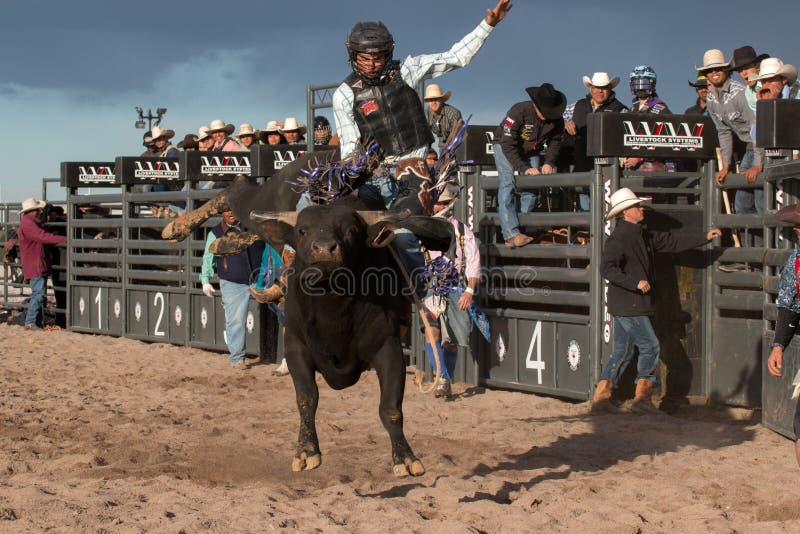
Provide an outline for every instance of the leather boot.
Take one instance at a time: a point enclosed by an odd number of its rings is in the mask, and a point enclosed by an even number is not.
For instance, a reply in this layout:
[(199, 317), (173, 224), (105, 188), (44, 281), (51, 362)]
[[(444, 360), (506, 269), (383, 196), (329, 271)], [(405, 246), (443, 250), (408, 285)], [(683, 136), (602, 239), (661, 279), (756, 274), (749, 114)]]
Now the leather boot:
[(591, 409), (592, 413), (619, 413), (620, 409), (615, 406), (611, 401), (613, 386), (609, 380), (600, 380), (597, 385), (593, 396)]
[(640, 379), (637, 383), (634, 400), (630, 410), (637, 413), (645, 413), (656, 414), (661, 413), (653, 403), (652, 399), (653, 389), (653, 382), (648, 379)]

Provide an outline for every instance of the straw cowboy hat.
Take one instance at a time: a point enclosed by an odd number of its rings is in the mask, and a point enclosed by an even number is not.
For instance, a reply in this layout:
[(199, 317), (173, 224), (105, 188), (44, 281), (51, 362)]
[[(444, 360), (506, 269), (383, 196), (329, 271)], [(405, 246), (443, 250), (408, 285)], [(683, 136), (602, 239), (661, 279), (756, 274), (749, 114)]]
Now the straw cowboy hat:
[(151, 136), (153, 141), (163, 137), (163, 138), (170, 139), (176, 134), (173, 130), (166, 130), (161, 127), (157, 125), (151, 129)]
[(735, 70), (753, 64), (758, 64), (765, 59), (770, 57), (769, 54), (764, 53), (757, 55), (753, 47), (749, 45), (744, 46), (734, 50), (731, 62), (731, 70)]
[(546, 120), (557, 120), (562, 118), (562, 114), (566, 107), (566, 97), (562, 92), (558, 91), (549, 83), (544, 83), (540, 86), (529, 87), (525, 89), (531, 99), (536, 105)]
[(176, 146), (180, 149), (193, 148), (198, 148), (198, 137), (193, 134), (186, 134), (183, 140), (179, 142)]
[(34, 210), (38, 209), (42, 209), (46, 206), (46, 202), (43, 200), (37, 200), (34, 198), (28, 198), (23, 201), (19, 213), (21, 215)]
[(708, 87), (708, 81), (705, 75), (699, 74), (694, 82), (688, 80), (688, 85), (695, 88), (703, 88)]
[(439, 85), (437, 84), (431, 84), (425, 88), (424, 101), (436, 100), (440, 100), (445, 103), (451, 96), (451, 91), (447, 91), (447, 92), (443, 94)]
[(305, 125), (298, 125), (297, 121), (295, 117), (287, 117), (284, 122), (282, 127), (278, 130), (281, 134), (288, 132), (298, 131), (303, 135), (307, 130)]
[(243, 136), (249, 135), (254, 136), (256, 133), (252, 125), (248, 123), (244, 123), (239, 126), (239, 132), (236, 137), (239, 138)]
[(279, 121), (271, 120), (267, 122), (265, 128), (260, 132), (267, 134), (274, 133), (278, 133), (283, 125)]
[(624, 210), (647, 201), (648, 199), (637, 197), (631, 189), (627, 188), (621, 188), (613, 193), (610, 200), (611, 208), (605, 218), (610, 219), (624, 211)]
[(209, 130), (208, 126), (203, 126), (199, 127), (198, 131), (197, 142), (202, 141), (208, 138), (209, 136)]
[(730, 66), (730, 61), (726, 62), (722, 51), (718, 49), (712, 49), (706, 51), (703, 56), (703, 65), (693, 67), (698, 71), (705, 71), (713, 68), (716, 69), (720, 68), (724, 70), (728, 70)]
[(595, 87), (612, 89), (619, 83), (620, 79), (619, 77), (609, 78), (609, 75), (605, 72), (594, 72), (591, 79), (587, 76), (582, 77), (583, 84), (588, 88)]
[(233, 133), (236, 127), (232, 124), (226, 124), (220, 119), (214, 119), (210, 124), (208, 129), (208, 133), (211, 134), (220, 131), (225, 131), (225, 133), (229, 135)]
[(796, 82), (798, 75), (797, 69), (792, 65), (783, 63), (781, 59), (770, 57), (761, 61), (758, 73), (754, 73), (749, 76), (749, 81), (755, 81), (762, 80), (777, 76), (781, 76), (787, 79), (788, 86)]

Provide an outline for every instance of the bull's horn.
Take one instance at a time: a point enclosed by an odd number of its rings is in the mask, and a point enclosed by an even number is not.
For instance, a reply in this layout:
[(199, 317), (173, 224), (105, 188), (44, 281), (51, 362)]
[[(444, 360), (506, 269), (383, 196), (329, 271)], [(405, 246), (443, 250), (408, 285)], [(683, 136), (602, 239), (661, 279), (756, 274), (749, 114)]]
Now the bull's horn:
[(407, 219), (411, 214), (410, 210), (404, 209), (404, 210), (395, 212), (377, 211), (357, 211), (358, 214), (368, 226), (386, 221), (397, 222)]
[(276, 212), (268, 211), (258, 211), (254, 210), (250, 212), (250, 218), (255, 221), (272, 221), (281, 222), (293, 226), (296, 224), (297, 218), (297, 212), (295, 211)]

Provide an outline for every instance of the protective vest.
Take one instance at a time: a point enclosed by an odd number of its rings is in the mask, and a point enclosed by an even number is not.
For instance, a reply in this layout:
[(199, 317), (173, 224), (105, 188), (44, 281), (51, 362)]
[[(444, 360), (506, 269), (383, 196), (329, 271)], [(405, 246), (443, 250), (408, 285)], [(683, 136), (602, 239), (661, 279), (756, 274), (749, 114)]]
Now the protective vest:
[[(261, 258), (264, 248), (263, 242), (259, 241), (236, 255), (226, 256), (214, 257), (218, 278), (241, 284), (248, 284), (257, 277), (258, 271), (261, 264)], [(215, 226), (211, 229), (212, 233), (218, 238), (232, 232), (237, 232), (237, 230), (226, 226), (227, 232), (223, 229), (222, 223)]]
[(354, 96), (354, 116), (363, 140), (370, 136), (379, 144), (387, 156), (398, 156), (415, 149), (431, 145), (434, 139), (424, 113), (423, 106), (418, 94), (402, 79), (399, 64), (395, 63), (376, 85), (367, 84), (358, 74), (352, 73), (344, 82), (352, 89)]

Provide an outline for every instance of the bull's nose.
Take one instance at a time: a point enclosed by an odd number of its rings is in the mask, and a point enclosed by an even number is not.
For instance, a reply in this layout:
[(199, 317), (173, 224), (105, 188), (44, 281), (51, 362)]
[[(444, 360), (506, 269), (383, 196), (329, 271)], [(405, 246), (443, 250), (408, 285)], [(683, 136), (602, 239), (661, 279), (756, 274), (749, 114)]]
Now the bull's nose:
[(312, 245), (312, 252), (315, 256), (326, 257), (334, 256), (338, 254), (339, 250), (339, 244), (335, 241), (331, 240), (329, 241), (315, 241)]

